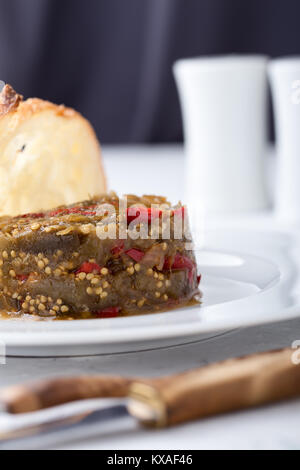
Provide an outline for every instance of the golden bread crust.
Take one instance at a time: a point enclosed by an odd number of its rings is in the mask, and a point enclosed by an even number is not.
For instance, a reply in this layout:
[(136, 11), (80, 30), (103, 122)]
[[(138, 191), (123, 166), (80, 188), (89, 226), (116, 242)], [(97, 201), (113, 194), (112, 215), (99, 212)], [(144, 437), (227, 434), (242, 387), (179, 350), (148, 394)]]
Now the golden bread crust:
[(4, 115), (18, 108), (19, 104), (23, 99), (23, 96), (16, 93), (15, 91), (10, 85), (6, 84), (0, 94), (0, 116)]
[(10, 85), (6, 85), (0, 95), (0, 216), (4, 214), (15, 215), (21, 213), (34, 212), (41, 209), (45, 210), (54, 206), (71, 203), (88, 198), (90, 194), (103, 193), (107, 190), (106, 180), (102, 162), (100, 143), (91, 124), (81, 114), (70, 108), (36, 98), (30, 98), (23, 102), (22, 96), (16, 93)]

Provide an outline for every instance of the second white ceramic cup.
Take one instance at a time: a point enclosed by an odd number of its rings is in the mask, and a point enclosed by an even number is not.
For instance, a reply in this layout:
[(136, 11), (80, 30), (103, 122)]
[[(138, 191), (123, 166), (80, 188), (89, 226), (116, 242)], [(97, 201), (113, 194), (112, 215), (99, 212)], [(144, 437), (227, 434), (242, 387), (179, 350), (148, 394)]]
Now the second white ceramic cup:
[(282, 219), (291, 222), (300, 222), (300, 57), (286, 58), (274, 60), (270, 62), (269, 70), (274, 106), (275, 125), (276, 131), (277, 163), (277, 174), (275, 198), (275, 206), (277, 215)]
[(200, 204), (206, 212), (254, 210), (266, 207), (268, 203), (266, 194), (264, 168), (264, 158), (266, 149), (267, 99), (267, 58), (260, 56), (225, 56), (206, 58), (182, 59), (175, 63), (174, 72), (179, 92), (183, 117), (187, 163), (187, 186), (186, 197), (189, 204)]

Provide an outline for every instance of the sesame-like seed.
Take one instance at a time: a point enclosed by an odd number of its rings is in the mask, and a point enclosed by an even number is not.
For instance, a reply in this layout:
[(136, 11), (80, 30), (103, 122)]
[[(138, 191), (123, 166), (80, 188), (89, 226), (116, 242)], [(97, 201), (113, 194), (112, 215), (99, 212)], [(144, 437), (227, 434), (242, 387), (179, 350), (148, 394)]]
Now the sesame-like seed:
[(40, 229), (41, 225), (39, 223), (35, 223), (31, 225), (31, 230), (36, 231)]
[(160, 273), (158, 276), (158, 279), (162, 281), (163, 279), (164, 281), (164, 275)]
[(127, 271), (129, 275), (133, 275), (135, 271), (133, 267), (129, 267), (128, 266)]
[(160, 298), (161, 295), (160, 292), (155, 292), (155, 296), (156, 298)]
[(35, 303), (35, 299), (33, 299), (29, 301), (30, 305), (34, 305)]
[(153, 272), (154, 274), (153, 269), (149, 268), (147, 271), (147, 275), (149, 276), (153, 276)]
[(41, 302), (46, 303), (47, 301), (47, 296), (46, 298), (43, 294), (41, 297)]
[(61, 312), (63, 313), (67, 313), (69, 311), (69, 307), (65, 305), (64, 304), (61, 308)]
[(158, 277), (158, 273), (154, 272), (154, 278), (157, 279)]
[(10, 270), (9, 273), (10, 276), (14, 278), (16, 277), (16, 274), (14, 270)]
[(31, 296), (27, 295), (25, 300), (28, 302), (30, 302), (31, 298)]
[(16, 253), (13, 249), (11, 252), (12, 253), (10, 253), (12, 258), (15, 258), (16, 257)]
[(136, 272), (139, 272), (141, 268), (141, 266), (138, 262), (137, 264), (135, 264), (134, 268)]
[(63, 254), (62, 250), (57, 250), (56, 252), (57, 256), (62, 256)]
[(79, 253), (78, 252), (74, 252), (73, 255), (73, 257), (78, 258), (79, 257)]
[(49, 312), (50, 315), (55, 316), (56, 314), (56, 312), (55, 311), (51, 309)]
[(107, 275), (109, 271), (108, 270), (108, 269), (104, 267), (104, 268), (101, 269), (101, 274), (105, 276), (106, 275)]
[(22, 252), (19, 253), (21, 254), (19, 254), (21, 258), (25, 258), (26, 257), (26, 253)]
[(131, 302), (133, 304), (135, 304), (137, 302), (136, 299), (132, 299)]
[(95, 277), (91, 280), (91, 284), (96, 285), (100, 283), (100, 279)]
[(58, 298), (60, 299), (57, 299), (56, 303), (59, 305), (62, 305), (63, 303), (62, 299)]
[(2, 254), (2, 255), (4, 259), (8, 259), (8, 255), (7, 251), (3, 251)]
[(89, 234), (91, 231), (91, 225), (89, 224), (85, 224), (87, 225), (81, 225), (80, 230), (83, 234)]
[(171, 285), (171, 281), (170, 280), (166, 280), (165, 283), (166, 287), (172, 286)]
[(100, 295), (101, 299), (106, 298), (108, 295), (108, 293), (106, 292), (102, 292)]
[(35, 304), (38, 305), (40, 304), (40, 300), (38, 298), (35, 300)]
[(48, 258), (45, 258), (44, 256), (43, 261), (46, 266), (47, 264), (48, 266), (49, 262)]
[(88, 260), (90, 261), (88, 262), (92, 263), (96, 263), (96, 259), (94, 258), (92, 258)]
[(20, 295), (16, 298), (19, 300), (23, 299), (22, 298), (22, 296)]
[(41, 260), (39, 260), (38, 263), (37, 262), (39, 268), (42, 269), (46, 266), (45, 265), (43, 261)]
[(51, 226), (47, 226), (46, 228), (45, 226), (45, 231), (46, 233), (50, 233), (52, 231), (52, 227)]
[(166, 294), (164, 294), (163, 298), (166, 302), (168, 299), (168, 295)]
[(53, 310), (56, 312), (58, 312), (60, 308), (56, 305), (53, 307)]
[(82, 272), (83, 273), (79, 273), (78, 276), (80, 280), (84, 280), (86, 277), (86, 273)]
[(35, 311), (35, 307), (31, 306), (30, 307), (29, 309), (30, 313), (34, 313)]
[(39, 310), (41, 311), (45, 311), (46, 309), (45, 305), (42, 303), (40, 303), (38, 307)]
[(107, 288), (111, 286), (110, 285), (106, 280), (102, 285), (103, 285), (103, 288)]
[(61, 236), (67, 235), (73, 231), (73, 227), (66, 227), (68, 228), (64, 228), (63, 230), (57, 232), (56, 235)]
[(51, 268), (47, 266), (45, 269), (45, 273), (48, 275), (50, 275), (52, 272)]
[(47, 299), (49, 303), (52, 303), (53, 301), (52, 297), (48, 297), (48, 299)]
[(93, 293), (93, 289), (90, 287), (89, 286), (86, 290), (86, 291), (88, 295), (92, 295)]
[(25, 301), (22, 305), (22, 309), (25, 310), (29, 309), (28, 308), (28, 303), (26, 302)]
[(89, 272), (86, 276), (87, 280), (91, 281), (94, 277), (94, 274), (90, 273)]
[(43, 259), (43, 254), (41, 253), (38, 254), (38, 259)]
[(18, 295), (18, 294), (16, 291), (12, 296), (13, 299), (17, 299)]
[(140, 300), (137, 304), (139, 308), (143, 307), (144, 303), (145, 303), (145, 299), (141, 299), (143, 300)]
[(56, 270), (55, 268), (54, 275), (59, 277), (62, 273), (61, 269), (57, 268)]
[(160, 280), (157, 284), (157, 287), (160, 288), (164, 285), (163, 284)]
[(0, 260), (0, 266), (4, 265), (3, 264), (3, 260), (1, 258)]
[(100, 295), (103, 291), (104, 290), (100, 287), (96, 289), (95, 293), (98, 295)]

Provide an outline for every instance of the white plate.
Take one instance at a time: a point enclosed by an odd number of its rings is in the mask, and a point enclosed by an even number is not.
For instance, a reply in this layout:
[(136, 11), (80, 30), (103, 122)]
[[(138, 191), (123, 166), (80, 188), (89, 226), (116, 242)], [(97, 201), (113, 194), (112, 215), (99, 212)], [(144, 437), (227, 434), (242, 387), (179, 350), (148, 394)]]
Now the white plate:
[(287, 319), (297, 316), (300, 312), (300, 300), (297, 296), (298, 267), (293, 263), (293, 250), (300, 249), (291, 237), (278, 233), (235, 232), (222, 230), (208, 233), (206, 237), (206, 248), (199, 252), (198, 257), (199, 269), (202, 274), (201, 289), (203, 293), (203, 305), (179, 309), (171, 312), (123, 318), (99, 320), (48, 322), (20, 321), (1, 321), (0, 341), (6, 345), (8, 354), (28, 356), (51, 356), (113, 353), (169, 346), (207, 339), (239, 327)]

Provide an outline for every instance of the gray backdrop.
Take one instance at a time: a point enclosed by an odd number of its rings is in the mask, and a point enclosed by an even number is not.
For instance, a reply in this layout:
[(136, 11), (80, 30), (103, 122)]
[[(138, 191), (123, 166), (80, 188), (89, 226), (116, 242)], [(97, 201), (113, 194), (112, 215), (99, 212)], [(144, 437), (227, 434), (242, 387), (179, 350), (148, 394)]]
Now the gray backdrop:
[(0, 0), (0, 79), (10, 83), (25, 96), (38, 96), (76, 107), (91, 120), (102, 142), (163, 142), (180, 140), (182, 136), (179, 104), (171, 69), (172, 64), (178, 57), (206, 54), (215, 54), (236, 52), (265, 53), (274, 56), (300, 53), (300, 0)]

